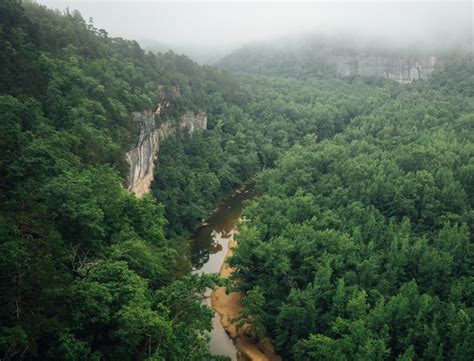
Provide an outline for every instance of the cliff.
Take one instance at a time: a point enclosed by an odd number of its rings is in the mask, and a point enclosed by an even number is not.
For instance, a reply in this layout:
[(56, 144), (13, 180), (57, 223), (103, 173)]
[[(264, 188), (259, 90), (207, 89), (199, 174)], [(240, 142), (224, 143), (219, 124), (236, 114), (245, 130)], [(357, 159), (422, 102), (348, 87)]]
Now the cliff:
[(128, 190), (135, 193), (139, 197), (149, 192), (154, 176), (154, 172), (155, 162), (158, 156), (161, 142), (171, 135), (177, 132), (186, 132), (190, 133), (197, 129), (207, 129), (207, 115), (202, 112), (196, 113), (192, 112), (188, 112), (182, 115), (178, 122), (167, 121), (156, 127), (154, 118), (160, 114), (156, 111), (137, 112), (133, 114), (134, 120), (140, 123), (140, 134), (137, 146), (125, 154), (130, 167), (128, 178)]
[(330, 57), (328, 62), (336, 65), (336, 74), (339, 76), (373, 76), (391, 79), (403, 83), (425, 78), (439, 65), (439, 61), (435, 56), (420, 57), (414, 58), (398, 56), (384, 56), (363, 53), (354, 55), (342, 55)]
[(403, 83), (426, 78), (437, 68), (442, 67), (445, 62), (446, 53), (431, 53), (414, 50), (410, 51), (401, 49), (397, 50), (387, 50), (383, 45), (377, 46), (343, 44), (327, 40), (326, 42), (296, 41), (294, 43), (284, 42), (276, 44), (249, 45), (235, 51), (222, 58), (217, 66), (238, 74), (259, 74), (273, 76), (289, 75), (299, 78), (305, 78), (315, 76), (327, 76), (350, 77), (354, 76), (387, 78)]

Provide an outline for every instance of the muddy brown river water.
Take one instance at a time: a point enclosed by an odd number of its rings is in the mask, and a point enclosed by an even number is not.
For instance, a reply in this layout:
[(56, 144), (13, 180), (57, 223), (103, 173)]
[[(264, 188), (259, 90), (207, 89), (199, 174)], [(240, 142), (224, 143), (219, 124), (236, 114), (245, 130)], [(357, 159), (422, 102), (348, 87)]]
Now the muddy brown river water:
[[(199, 228), (193, 236), (191, 244), (193, 268), (195, 273), (218, 273), (223, 263), (228, 250), (229, 242), (233, 237), (235, 227), (247, 202), (256, 196), (254, 185), (251, 184), (224, 200), (221, 204), (211, 215), (204, 225)], [(222, 326), (219, 315), (214, 312), (213, 325), (213, 329), (211, 333), (210, 349), (215, 354), (229, 356), (232, 360), (239, 361), (244, 359), (238, 352), (232, 340), (227, 334)], [(208, 298), (208, 305), (210, 306), (210, 298)]]

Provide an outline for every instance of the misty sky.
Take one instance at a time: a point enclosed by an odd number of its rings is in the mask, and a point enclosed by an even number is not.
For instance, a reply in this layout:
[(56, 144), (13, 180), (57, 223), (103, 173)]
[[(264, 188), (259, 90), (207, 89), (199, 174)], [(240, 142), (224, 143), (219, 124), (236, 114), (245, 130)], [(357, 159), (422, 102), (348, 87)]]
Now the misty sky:
[(411, 44), (436, 41), (450, 43), (468, 39), (472, 47), (473, 21), (473, 10), (471, 2), (411, 2), (407, 1), (391, 2), (329, 2), (275, 3), (265, 1), (255, 2), (199, 2), (195, 1), (179, 2), (164, 1), (60, 0), (37, 0), (42, 4), (63, 10), (67, 7), (71, 10), (78, 9), (86, 20), (93, 16), (95, 28), (106, 28), (110, 35), (139, 40), (153, 40), (178, 46), (191, 46), (195, 48), (212, 49), (222, 48), (229, 50), (246, 43), (277, 38), (288, 35), (314, 32), (362, 34), (391, 41)]

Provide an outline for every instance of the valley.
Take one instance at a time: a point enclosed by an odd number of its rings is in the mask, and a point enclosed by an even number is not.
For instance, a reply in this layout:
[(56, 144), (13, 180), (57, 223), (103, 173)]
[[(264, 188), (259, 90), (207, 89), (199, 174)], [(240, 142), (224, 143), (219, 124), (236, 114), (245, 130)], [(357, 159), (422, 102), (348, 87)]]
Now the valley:
[[(144, 360), (148, 361), (309, 360), (472, 360), (474, 356), (474, 62), (469, 44), (436, 44), (435, 32), (411, 33), (428, 39), (425, 47), (399, 42), (302, 34), (265, 42), (252, 42), (227, 53), (212, 65), (200, 65), (182, 53), (144, 51), (138, 42), (112, 35), (76, 10), (56, 11), (33, 1), (0, 0), (0, 350), (0, 360)], [(196, 25), (194, 14), (186, 20), (201, 30), (216, 20), (210, 17)], [(164, 17), (155, 17), (171, 28), (189, 23)], [(133, 27), (143, 27), (148, 13), (143, 11)], [(106, 14), (111, 21), (124, 4), (118, 4)], [(403, 14), (426, 18), (433, 9)], [(142, 5), (163, 7), (172, 13), (174, 4)], [(128, 3), (130, 15), (137, 10)], [(190, 4), (181, 4), (184, 14)], [(98, 10), (101, 4), (87, 4)]]

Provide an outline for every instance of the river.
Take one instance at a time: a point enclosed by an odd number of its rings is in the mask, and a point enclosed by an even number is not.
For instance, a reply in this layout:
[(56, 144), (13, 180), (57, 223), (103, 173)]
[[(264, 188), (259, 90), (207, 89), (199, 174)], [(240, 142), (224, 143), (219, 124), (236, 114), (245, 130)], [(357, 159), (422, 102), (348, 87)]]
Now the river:
[[(191, 244), (193, 268), (195, 273), (218, 273), (220, 269), (228, 250), (229, 242), (233, 237), (235, 227), (247, 200), (253, 199), (256, 195), (255, 190), (253, 185), (249, 185), (241, 191), (235, 193), (223, 201), (220, 205), (210, 216), (206, 223), (197, 230), (193, 236)], [(210, 349), (215, 354), (228, 356), (234, 361), (239, 361), (245, 359), (238, 352), (232, 340), (227, 334), (222, 326), (219, 315), (214, 312), (213, 325), (213, 329), (211, 333)], [(210, 307), (210, 297), (207, 300)]]

